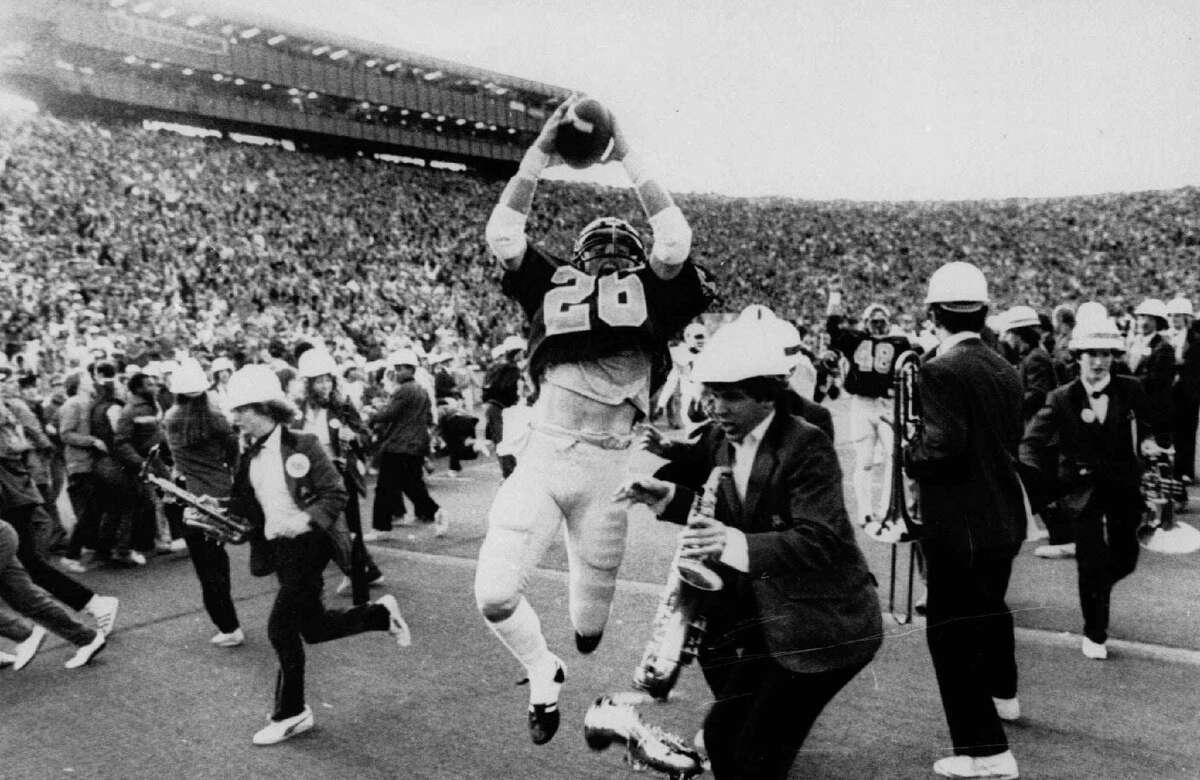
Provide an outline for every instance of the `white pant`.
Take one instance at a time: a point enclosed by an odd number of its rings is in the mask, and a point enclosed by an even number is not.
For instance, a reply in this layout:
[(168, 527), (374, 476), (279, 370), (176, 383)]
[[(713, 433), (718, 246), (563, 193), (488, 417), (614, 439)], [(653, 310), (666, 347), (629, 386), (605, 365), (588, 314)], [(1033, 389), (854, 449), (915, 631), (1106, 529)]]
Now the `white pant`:
[[(887, 507), (891, 485), (894, 435), (893, 422), (893, 400), (889, 398), (874, 398), (852, 395), (850, 400), (849, 419), (850, 436), (855, 452), (855, 468), (853, 476), (853, 484), (856, 501), (856, 516), (861, 520), (868, 514), (878, 521)], [(878, 500), (874, 499), (876, 484), (880, 485)], [(876, 470), (876, 463), (882, 466)]]
[(517, 467), (498, 490), (489, 513), (487, 534), (480, 550), (475, 583), (476, 602), (482, 612), (514, 610), (523, 595), (530, 572), (538, 565), (565, 520), (569, 575), (569, 613), (576, 632), (591, 636), (603, 631), (608, 618), (626, 542), (627, 510), (611, 498), (625, 476), (630, 449), (608, 449), (585, 441), (535, 428), (517, 455)]

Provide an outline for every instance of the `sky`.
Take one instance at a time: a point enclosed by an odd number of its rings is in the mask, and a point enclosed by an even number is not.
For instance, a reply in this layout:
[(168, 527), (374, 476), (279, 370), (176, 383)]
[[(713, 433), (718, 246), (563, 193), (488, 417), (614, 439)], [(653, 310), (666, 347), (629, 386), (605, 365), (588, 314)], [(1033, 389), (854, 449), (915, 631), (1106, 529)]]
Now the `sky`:
[[(243, 7), (427, 54), (584, 91), (607, 104), (668, 187), (678, 191), (856, 200), (915, 200), (1067, 195), (1169, 188), (1200, 183), (1200, 1), (1182, 0), (659, 0), (196, 0), (219, 10)], [(623, 173), (608, 169), (598, 180), (624, 184)]]

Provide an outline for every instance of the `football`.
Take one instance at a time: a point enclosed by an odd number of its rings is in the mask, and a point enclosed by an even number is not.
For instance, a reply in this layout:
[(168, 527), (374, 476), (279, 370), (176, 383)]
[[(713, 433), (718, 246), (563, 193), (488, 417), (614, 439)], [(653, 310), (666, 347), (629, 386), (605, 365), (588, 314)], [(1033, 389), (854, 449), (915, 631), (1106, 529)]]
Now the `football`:
[(557, 152), (570, 167), (580, 169), (585, 168), (601, 160), (611, 143), (613, 123), (611, 114), (607, 108), (596, 99), (584, 98), (569, 108), (558, 127), (555, 142)]

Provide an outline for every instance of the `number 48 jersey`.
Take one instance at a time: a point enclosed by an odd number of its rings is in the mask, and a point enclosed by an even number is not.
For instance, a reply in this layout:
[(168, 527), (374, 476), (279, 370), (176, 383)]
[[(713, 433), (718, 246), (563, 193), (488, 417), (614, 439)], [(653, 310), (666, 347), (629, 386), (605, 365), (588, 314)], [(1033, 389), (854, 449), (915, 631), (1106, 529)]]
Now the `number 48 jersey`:
[(848, 359), (849, 367), (844, 384), (845, 390), (850, 394), (874, 398), (887, 397), (891, 392), (895, 362), (900, 355), (907, 351), (919, 348), (913, 346), (907, 337), (899, 335), (875, 336), (865, 331), (841, 327), (841, 316), (833, 315), (828, 318), (827, 329), (831, 337), (830, 345)]
[(664, 381), (670, 365), (666, 342), (709, 306), (716, 296), (705, 272), (688, 260), (673, 279), (661, 280), (647, 265), (635, 270), (612, 272), (598, 277), (585, 273), (530, 244), (518, 268), (504, 272), (501, 290), (520, 304), (529, 321), (530, 373), (536, 384), (549, 366), (607, 357), (630, 350), (641, 350), (650, 357), (652, 369), (651, 386), (656, 389)]

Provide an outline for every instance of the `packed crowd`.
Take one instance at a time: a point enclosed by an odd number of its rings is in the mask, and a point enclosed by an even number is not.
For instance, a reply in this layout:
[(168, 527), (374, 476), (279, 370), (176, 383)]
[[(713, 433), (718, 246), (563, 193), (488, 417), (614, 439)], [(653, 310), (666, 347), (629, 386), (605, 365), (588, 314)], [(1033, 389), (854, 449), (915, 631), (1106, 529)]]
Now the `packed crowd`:
[[(516, 310), (501, 296), (482, 236), (482, 222), (501, 184), (469, 175), (389, 164), (363, 158), (335, 159), (79, 120), (63, 120), (42, 114), (5, 133), (7, 164), (0, 186), (0, 259), (7, 282), (0, 290), (0, 315), (6, 354), (64, 369), (69, 348), (103, 336), (130, 357), (188, 348), (202, 353), (256, 356), (299, 330), (333, 340), (369, 360), (385, 356), (390, 336), (412, 335), (424, 346), (462, 351), (470, 362), (520, 328)], [(1146, 294), (1200, 288), (1200, 189), (1027, 201), (939, 203), (828, 203), (690, 195), (678, 199), (695, 230), (694, 257), (714, 271), (729, 312), (763, 299), (783, 316), (820, 326), (828, 275), (840, 273), (847, 287), (901, 311), (920, 298), (919, 281), (946, 260), (969, 259), (984, 267), (998, 300), (1046, 309), (1059, 302), (1094, 298), (1122, 312)], [(529, 227), (561, 255), (578, 228), (598, 213), (639, 215), (630, 191), (546, 182)]]

